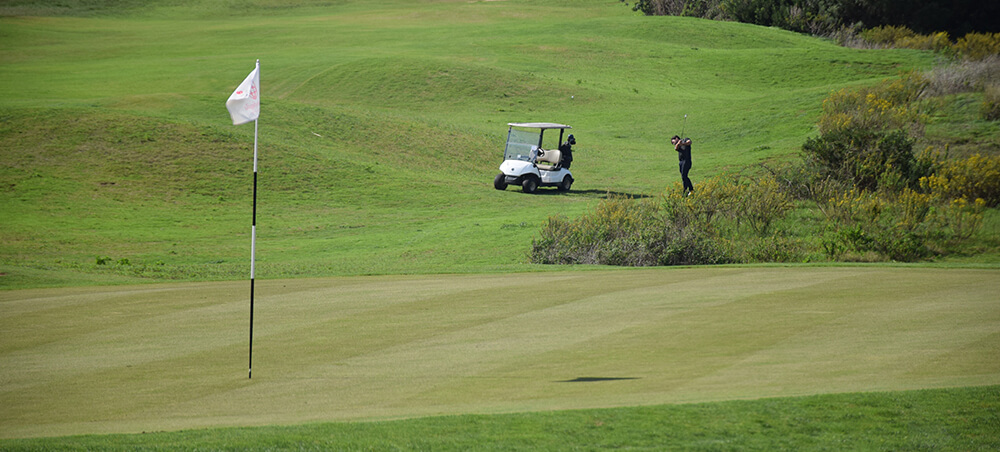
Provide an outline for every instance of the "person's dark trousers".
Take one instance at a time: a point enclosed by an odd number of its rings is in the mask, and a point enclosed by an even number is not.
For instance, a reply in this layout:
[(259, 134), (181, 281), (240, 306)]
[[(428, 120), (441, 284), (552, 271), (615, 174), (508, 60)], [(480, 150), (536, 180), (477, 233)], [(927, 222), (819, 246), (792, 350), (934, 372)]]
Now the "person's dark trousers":
[(693, 192), (693, 185), (691, 181), (688, 176), (688, 174), (692, 166), (692, 162), (688, 161), (680, 161), (679, 164), (680, 171), (682, 178), (684, 190), (686, 192)]

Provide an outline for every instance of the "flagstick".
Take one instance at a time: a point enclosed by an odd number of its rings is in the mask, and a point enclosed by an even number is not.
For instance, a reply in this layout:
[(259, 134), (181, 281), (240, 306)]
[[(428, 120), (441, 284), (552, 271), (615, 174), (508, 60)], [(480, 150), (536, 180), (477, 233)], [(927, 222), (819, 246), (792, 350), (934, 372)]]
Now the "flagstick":
[(257, 120), (255, 120), (254, 162), (253, 175), (253, 203), (251, 249), (250, 286), (250, 324), (249, 367), (248, 378), (252, 379), (252, 362), (253, 328), (254, 299), (255, 263), (256, 221), (257, 187), (258, 172), (257, 167)]
[[(258, 148), (257, 144), (258, 138), (258, 120), (255, 118), (254, 149), (253, 172), (253, 202), (252, 215), (251, 248), (250, 285), (250, 308), (249, 351), (248, 379), (252, 379), (253, 319), (254, 309), (254, 291), (255, 271), (256, 227), (257, 193), (258, 165)], [(256, 61), (257, 68), (259, 74), (259, 60)]]

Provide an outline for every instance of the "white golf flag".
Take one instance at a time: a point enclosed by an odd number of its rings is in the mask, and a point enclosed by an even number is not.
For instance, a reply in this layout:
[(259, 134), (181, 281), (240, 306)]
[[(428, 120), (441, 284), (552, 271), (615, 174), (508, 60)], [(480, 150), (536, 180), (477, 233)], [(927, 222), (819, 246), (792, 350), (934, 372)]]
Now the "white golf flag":
[(259, 60), (255, 68), (235, 90), (226, 102), (226, 106), (231, 116), (234, 125), (244, 124), (256, 120), (259, 116), (260, 111), (259, 88)]

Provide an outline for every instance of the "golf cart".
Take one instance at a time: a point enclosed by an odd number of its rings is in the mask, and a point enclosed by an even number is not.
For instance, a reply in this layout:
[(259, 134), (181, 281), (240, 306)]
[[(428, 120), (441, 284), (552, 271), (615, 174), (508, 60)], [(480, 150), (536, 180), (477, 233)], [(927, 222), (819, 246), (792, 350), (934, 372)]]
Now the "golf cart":
[[(498, 190), (505, 190), (508, 185), (520, 185), (524, 193), (534, 193), (538, 187), (555, 186), (561, 191), (568, 191), (574, 180), (569, 170), (560, 166), (561, 153), (558, 149), (566, 129), (572, 129), (567, 125), (548, 123), (509, 123), (508, 136), (505, 148), (504, 160), (500, 167), (501, 173), (494, 178), (494, 187)], [(549, 134), (547, 142), (545, 131), (559, 129), (558, 141), (552, 142), (553, 134)]]

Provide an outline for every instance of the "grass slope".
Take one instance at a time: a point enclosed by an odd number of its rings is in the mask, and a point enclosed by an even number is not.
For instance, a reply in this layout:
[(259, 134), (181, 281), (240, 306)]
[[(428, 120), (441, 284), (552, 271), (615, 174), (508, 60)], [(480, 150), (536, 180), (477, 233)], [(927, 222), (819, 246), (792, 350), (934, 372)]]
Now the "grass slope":
[[(645, 18), (614, 2), (513, 1), (354, 2), (262, 0), (242, 3), (190, 0), (153, 2), (60, 2), (58, 7), (31, 1), (6, 2), (0, 9), (0, 78), (0, 190), (0, 288), (101, 284), (170, 279), (217, 280), (244, 278), (248, 272), (252, 126), (231, 127), (223, 103), (236, 84), (261, 60), (263, 112), (260, 127), (259, 278), (364, 274), (523, 271), (531, 238), (548, 215), (582, 213), (609, 192), (642, 196), (661, 191), (676, 180), (675, 158), (663, 143), (682, 128), (697, 140), (695, 178), (793, 155), (812, 129), (822, 98), (833, 89), (893, 76), (900, 70), (930, 65), (931, 55), (912, 51), (844, 49), (826, 41), (774, 29), (685, 18)], [(507, 121), (554, 121), (572, 124), (579, 141), (573, 192), (555, 196), (523, 196), (515, 189), (496, 193), (490, 183), (498, 165)]]
[(496, 275), (395, 276), (258, 281), (253, 379), (247, 379), (247, 286), (243, 283), (193, 283), (105, 288), (40, 289), (0, 291), (0, 382), (0, 436), (9, 438), (339, 421), (378, 420), (448, 414), (486, 414), (750, 399), (843, 392), (899, 390), (1000, 384), (998, 282), (995, 270), (868, 267), (730, 268), (709, 268), (560, 272)]

